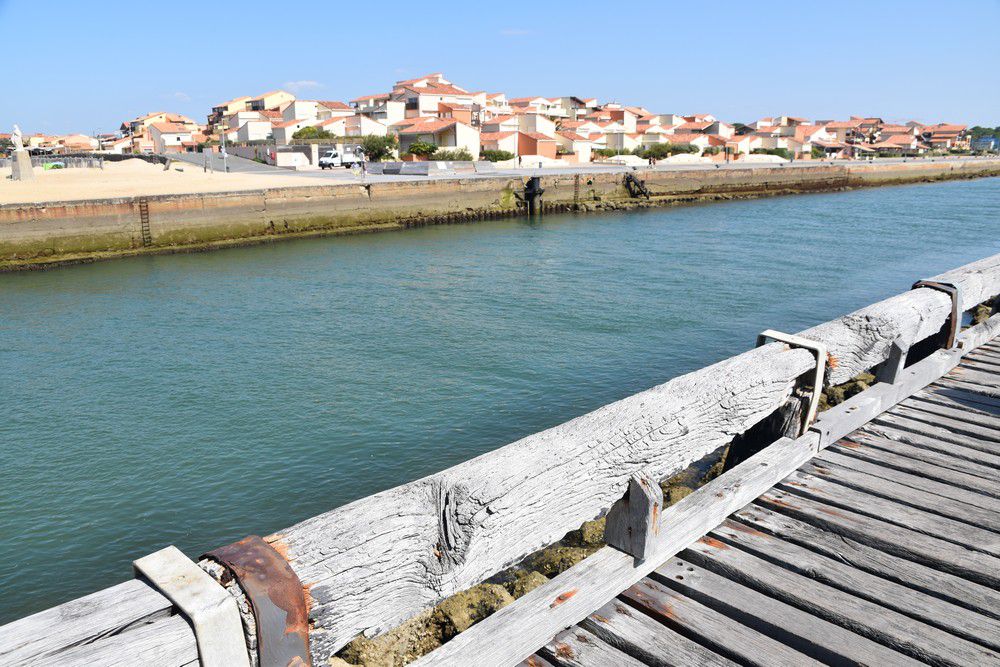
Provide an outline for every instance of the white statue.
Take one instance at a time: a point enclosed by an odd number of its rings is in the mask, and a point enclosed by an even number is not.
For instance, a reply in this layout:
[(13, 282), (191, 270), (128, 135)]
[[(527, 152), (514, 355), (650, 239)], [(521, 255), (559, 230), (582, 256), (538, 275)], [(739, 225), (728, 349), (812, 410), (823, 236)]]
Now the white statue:
[(15, 123), (11, 137), (11, 141), (14, 147), (15, 151), (23, 151), (24, 149), (23, 141), (22, 137), (22, 133), (18, 125)]

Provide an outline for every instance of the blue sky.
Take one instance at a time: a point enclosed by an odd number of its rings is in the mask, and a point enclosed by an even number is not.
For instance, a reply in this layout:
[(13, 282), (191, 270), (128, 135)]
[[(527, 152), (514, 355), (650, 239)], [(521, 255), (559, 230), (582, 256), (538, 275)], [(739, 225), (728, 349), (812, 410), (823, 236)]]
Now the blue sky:
[(344, 100), (388, 89), (395, 80), (437, 71), (469, 90), (503, 91), (511, 95), (576, 95), (643, 105), (656, 112), (712, 113), (726, 120), (747, 122), (763, 115), (785, 114), (813, 118), (877, 115), (891, 121), (911, 118), (1000, 126), (1000, 0), (957, 2), (897, 2), (773, 3), (773, 9), (749, 3), (488, 2), (478, 8), (471, 2), (386, 3), (360, 2), (242, 2), (231, 4), (40, 0), (0, 0), (0, 28), (4, 72), (0, 100), (0, 132), (18, 122), (25, 132), (55, 133), (113, 131), (122, 121), (153, 110), (177, 111), (203, 121), (213, 103), (284, 87), (303, 97)]

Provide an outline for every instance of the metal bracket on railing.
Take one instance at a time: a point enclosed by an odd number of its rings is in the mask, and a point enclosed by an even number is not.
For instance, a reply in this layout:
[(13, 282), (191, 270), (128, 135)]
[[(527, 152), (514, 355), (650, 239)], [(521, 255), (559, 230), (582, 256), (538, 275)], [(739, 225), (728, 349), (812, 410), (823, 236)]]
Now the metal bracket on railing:
[(312, 664), (309, 650), (308, 615), (304, 588), (285, 558), (259, 536), (251, 535), (241, 540), (209, 552), (203, 556), (223, 564), (234, 577), (250, 601), (257, 628), (258, 650), (261, 666), (274, 665), (294, 665), (298, 667), (307, 667)]
[(825, 344), (798, 336), (768, 329), (760, 333), (757, 338), (756, 346), (760, 347), (769, 339), (785, 343), (791, 347), (796, 347), (810, 350), (816, 356), (816, 364), (814, 373), (812, 393), (806, 418), (800, 431), (800, 435), (805, 434), (814, 421), (818, 410), (819, 400), (823, 390), (824, 376), (828, 355), (827, 348)]
[(949, 322), (949, 331), (945, 346), (945, 349), (954, 349), (960, 328), (962, 310), (961, 307), (961, 295), (960, 290), (955, 284), (926, 280), (919, 280), (913, 284), (912, 289), (927, 288), (944, 292), (950, 296), (952, 303), (952, 310)]
[(206, 667), (249, 667), (250, 662), (239, 612), (235, 599), (207, 573), (174, 546), (170, 546), (132, 562), (135, 572), (145, 578), (154, 588), (168, 599), (193, 626), (200, 664)]

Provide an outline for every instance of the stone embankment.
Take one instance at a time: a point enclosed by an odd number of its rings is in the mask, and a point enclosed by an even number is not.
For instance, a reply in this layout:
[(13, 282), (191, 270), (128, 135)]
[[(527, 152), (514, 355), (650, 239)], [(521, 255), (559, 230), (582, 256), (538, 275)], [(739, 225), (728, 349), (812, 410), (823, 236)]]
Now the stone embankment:
[[(171, 195), (0, 205), (0, 271), (22, 270), (139, 254), (183, 252), (267, 242), (283, 238), (395, 230), (424, 225), (479, 221), (525, 214), (522, 178), (495, 177), (288, 187), (236, 192)], [(638, 171), (652, 197), (631, 199), (620, 173), (560, 174), (542, 176), (543, 212), (604, 210), (847, 189), (861, 187), (1000, 175), (1000, 160), (955, 160), (899, 163), (673, 171)]]

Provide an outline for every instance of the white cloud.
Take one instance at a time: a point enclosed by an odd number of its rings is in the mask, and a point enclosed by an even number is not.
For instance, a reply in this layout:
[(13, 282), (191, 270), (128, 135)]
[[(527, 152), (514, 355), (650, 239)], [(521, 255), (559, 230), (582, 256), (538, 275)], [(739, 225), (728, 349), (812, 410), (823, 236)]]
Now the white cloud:
[(301, 80), (297, 81), (291, 81), (283, 83), (283, 87), (288, 89), (294, 92), (298, 92), (304, 90), (319, 88), (323, 87), (322, 83), (312, 80)]
[(518, 28), (508, 28), (499, 30), (499, 34), (503, 36), (524, 36), (529, 35), (531, 31), (526, 29)]

